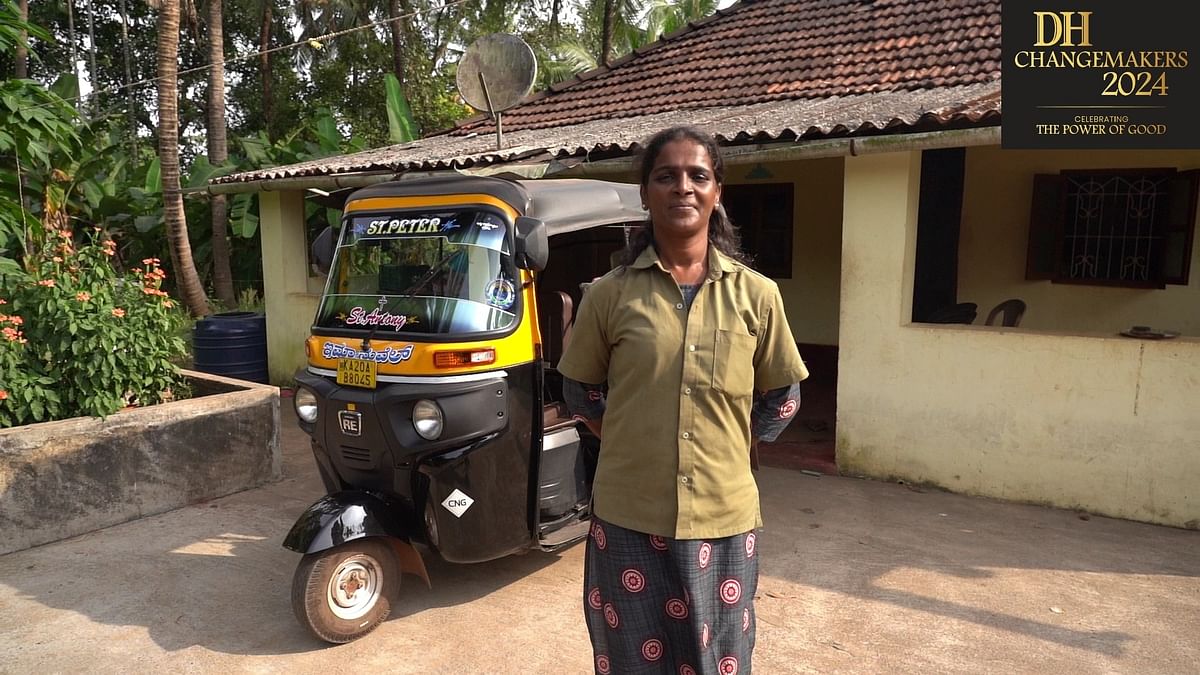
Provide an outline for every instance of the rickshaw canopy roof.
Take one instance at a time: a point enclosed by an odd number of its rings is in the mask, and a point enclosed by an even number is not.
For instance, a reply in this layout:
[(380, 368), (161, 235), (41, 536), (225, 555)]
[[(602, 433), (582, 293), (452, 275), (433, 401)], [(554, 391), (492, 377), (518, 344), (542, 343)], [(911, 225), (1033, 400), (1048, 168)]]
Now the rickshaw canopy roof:
[(357, 200), (383, 197), (440, 196), (462, 194), (485, 194), (500, 199), (514, 208), (520, 214), (542, 220), (546, 225), (548, 237), (599, 226), (644, 221), (649, 216), (641, 207), (640, 189), (638, 185), (589, 179), (510, 180), (496, 177), (447, 176), (386, 182), (355, 191), (347, 199), (347, 204)]

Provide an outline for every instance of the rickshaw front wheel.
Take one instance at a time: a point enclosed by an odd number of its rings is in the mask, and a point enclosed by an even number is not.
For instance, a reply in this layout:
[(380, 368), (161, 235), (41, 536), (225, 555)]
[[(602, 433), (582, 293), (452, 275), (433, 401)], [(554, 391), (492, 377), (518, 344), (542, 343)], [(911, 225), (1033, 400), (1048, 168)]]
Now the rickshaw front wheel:
[(399, 592), (400, 572), (396, 556), (387, 542), (376, 539), (364, 539), (353, 541), (328, 550), (305, 555), (295, 572), (292, 585), (292, 606), (298, 620), (316, 637), (329, 643), (344, 643), (352, 641), (374, 630), (389, 614)]

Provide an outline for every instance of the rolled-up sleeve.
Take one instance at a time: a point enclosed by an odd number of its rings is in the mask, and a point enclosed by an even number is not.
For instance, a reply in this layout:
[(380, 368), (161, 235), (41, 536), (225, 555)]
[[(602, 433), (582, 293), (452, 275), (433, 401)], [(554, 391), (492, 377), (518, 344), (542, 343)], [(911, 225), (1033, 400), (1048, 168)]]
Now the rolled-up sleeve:
[(761, 394), (756, 394), (751, 411), (751, 427), (753, 437), (769, 442), (775, 441), (792, 420), (800, 405), (801, 397), (799, 382), (792, 385), (773, 389)]
[(594, 420), (603, 418), (606, 408), (606, 387), (602, 384), (588, 384), (579, 382), (567, 377), (563, 377), (563, 388), (564, 400), (570, 413), (576, 418), (584, 420)]

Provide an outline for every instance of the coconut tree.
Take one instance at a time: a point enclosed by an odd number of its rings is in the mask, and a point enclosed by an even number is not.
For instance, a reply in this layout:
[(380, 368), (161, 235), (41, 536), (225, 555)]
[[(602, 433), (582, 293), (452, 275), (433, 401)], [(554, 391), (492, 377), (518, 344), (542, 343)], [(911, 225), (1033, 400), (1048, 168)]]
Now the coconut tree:
[(268, 139), (271, 140), (271, 133), (273, 120), (271, 63), (269, 50), (272, 28), (274, 0), (262, 0), (262, 8), (259, 38), (259, 55), (261, 76), (264, 126)]
[[(18, 41), (14, 54), (14, 75), (16, 79), (24, 79), (28, 77), (28, 49), (26, 44), (28, 37), (28, 31), (21, 28)], [(18, 20), (23, 23), (28, 22), (28, 0), (20, 0), (18, 6)]]
[[(207, 114), (207, 149), (209, 163), (213, 166), (220, 166), (228, 160), (225, 94), (224, 43), (222, 0), (208, 0), (207, 13), (207, 29), (210, 60)], [(211, 200), (212, 276), (214, 290), (218, 298), (228, 307), (233, 307), (236, 303), (230, 266), (230, 250), (227, 235), (227, 204), (225, 195), (213, 195)]]
[(158, 9), (157, 24), (157, 94), (159, 119), (158, 132), (159, 157), (161, 169), (164, 217), (176, 281), (185, 306), (195, 316), (204, 316), (210, 313), (206, 297), (194, 264), (188, 233), (180, 182), (178, 131), (178, 56), (180, 21), (180, 0), (157, 0)]

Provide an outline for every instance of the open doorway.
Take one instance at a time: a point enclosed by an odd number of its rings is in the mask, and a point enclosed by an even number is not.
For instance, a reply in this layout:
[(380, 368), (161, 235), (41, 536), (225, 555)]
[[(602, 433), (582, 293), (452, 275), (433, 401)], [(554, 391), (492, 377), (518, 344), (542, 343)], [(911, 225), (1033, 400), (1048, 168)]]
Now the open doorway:
[(751, 257), (751, 267), (778, 283), (794, 338), (811, 375), (801, 386), (801, 404), (791, 424), (775, 442), (759, 444), (759, 458), (761, 465), (829, 474), (837, 474), (835, 455), (838, 364), (837, 338), (839, 315), (843, 162), (839, 159), (824, 159), (734, 167), (722, 193), (722, 204), (740, 232), (743, 250)]

